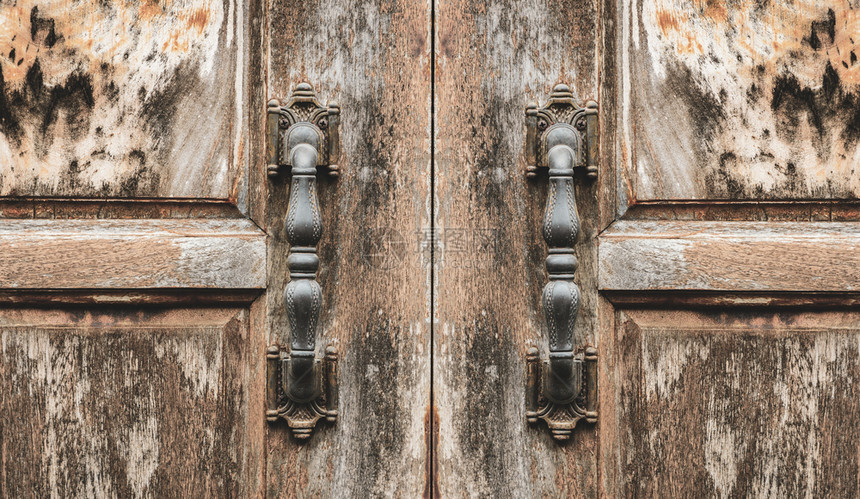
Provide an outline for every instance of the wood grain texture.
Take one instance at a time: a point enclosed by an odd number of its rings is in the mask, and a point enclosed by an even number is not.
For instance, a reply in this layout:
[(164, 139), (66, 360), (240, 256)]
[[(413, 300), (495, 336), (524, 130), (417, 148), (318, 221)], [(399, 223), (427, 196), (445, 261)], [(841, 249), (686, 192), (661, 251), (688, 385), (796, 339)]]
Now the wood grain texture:
[(248, 182), (246, 98), (247, 24), (246, 5), (232, 0), (200, 0), (162, 3), (151, 1), (123, 3), (80, 0), (72, 1), (24, 1), (0, 5), (0, 165), (0, 196), (117, 197), (145, 196), (149, 197), (226, 199), (246, 212)]
[(856, 291), (860, 285), (860, 228), (850, 223), (727, 222), (619, 221), (602, 234), (600, 240), (600, 269), (599, 286), (601, 290), (764, 291), (841, 292)]
[(0, 218), (25, 219), (153, 219), (176, 218), (241, 218), (246, 216), (231, 202), (184, 200), (128, 199), (117, 198), (109, 199), (70, 199), (48, 198), (7, 198), (0, 200)]
[(0, 404), (0, 497), (158, 497), (182, 495), (190, 497), (243, 496), (248, 495), (249, 464), (246, 456), (249, 389), (245, 366), (249, 365), (249, 315), (246, 309), (227, 308), (147, 309), (16, 309), (0, 310), (0, 381), (3, 387)]
[[(430, 6), (428, 2), (316, 0), (302, 3), (276, 0), (267, 4), (268, 60), (267, 98), (286, 99), (297, 83), (307, 81), (317, 89), (323, 102), (337, 101), (341, 109), (341, 176), (336, 180), (320, 179), (318, 199), (322, 210), (323, 234), (319, 249), (323, 301), (317, 345), (320, 354), (329, 343), (339, 349), (339, 417), (334, 427), (321, 424), (307, 444), (296, 443), (283, 424), (270, 425), (267, 439), (268, 497), (419, 497), (428, 482), (425, 417), (430, 399), (430, 304), (429, 257), (417, 249), (424, 228), (430, 228)], [(283, 303), (288, 245), (283, 226), (290, 182), (287, 175), (269, 184), (266, 230), (270, 235), (269, 276), (270, 342), (288, 344), (289, 329)]]
[(786, 201), (732, 200), (716, 201), (689, 201), (640, 203), (628, 208), (623, 217), (624, 219), (661, 220), (739, 221), (786, 221), (809, 222), (834, 221), (860, 221), (860, 205), (855, 198), (846, 200), (802, 200)]
[(602, 114), (604, 167), (616, 173), (615, 191), (600, 196), (602, 220), (621, 217), (600, 234), (597, 284), (602, 294), (599, 302), (600, 400), (600, 495), (607, 497), (784, 497), (853, 496), (858, 487), (856, 376), (858, 371), (857, 254), (860, 233), (850, 221), (857, 221), (860, 99), (856, 5), (848, 1), (739, 2), (709, 1), (689, 2), (610, 0), (604, 2), (603, 100), (615, 103), (609, 114)]
[(860, 17), (856, 3), (849, 0), (807, 0), (787, 2), (726, 1), (688, 2), (619, 0), (616, 36), (619, 53), (617, 72), (619, 94), (617, 139), (620, 171), (618, 205), (621, 212), (638, 201), (677, 199), (833, 199), (856, 198), (860, 190), (860, 96)]
[(853, 496), (858, 488), (857, 420), (857, 389), (855, 379), (860, 373), (858, 350), (860, 316), (854, 311), (792, 312), (724, 310), (711, 313), (674, 310), (618, 311), (616, 379), (627, 380), (617, 388), (617, 420), (603, 422), (616, 428), (621, 446), (617, 458), (618, 496), (783, 497)]
[[(524, 156), (525, 108), (530, 101), (545, 102), (553, 85), (568, 83), (581, 104), (587, 99), (598, 99), (598, 66), (599, 2), (585, 0), (538, 2), (503, 0), (482, 2), (442, 0), (436, 3), (437, 49), (436, 79), (435, 202), (439, 241), (435, 261), (434, 399), (439, 420), (437, 483), (440, 496), (573, 497), (597, 494), (596, 432), (586, 424), (576, 430), (569, 444), (557, 445), (545, 427), (525, 424), (525, 352), (532, 345), (547, 351), (546, 330), (539, 298), (547, 277), (543, 266), (547, 248), (540, 231), (547, 190), (547, 177), (526, 181)], [(575, 189), (582, 227), (575, 251), (580, 264), (575, 278), (583, 293), (574, 344), (593, 341), (596, 324), (596, 233), (601, 227), (597, 215), (598, 185), (577, 181)]]
[(0, 287), (18, 289), (80, 289), (211, 288), (232, 289), (263, 288), (266, 284), (265, 262), (266, 254), (265, 235), (252, 223), (246, 219), (202, 220), (5, 220), (0, 223)]

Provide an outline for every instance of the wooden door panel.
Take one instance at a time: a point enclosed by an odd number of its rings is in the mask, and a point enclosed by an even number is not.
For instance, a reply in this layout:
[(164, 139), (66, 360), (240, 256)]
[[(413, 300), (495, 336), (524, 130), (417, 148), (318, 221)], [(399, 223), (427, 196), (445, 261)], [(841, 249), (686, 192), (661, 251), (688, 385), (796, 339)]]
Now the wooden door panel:
[(764, 297), (777, 292), (851, 292), (860, 289), (860, 258), (857, 251), (860, 240), (860, 226), (850, 223), (740, 222), (636, 221), (623, 220), (614, 224), (601, 235), (599, 252), (600, 264), (599, 288), (605, 292), (632, 291), (739, 291), (758, 292)]
[[(324, 295), (317, 344), (320, 350), (331, 344), (339, 350), (339, 415), (336, 425), (319, 424), (309, 442), (300, 445), (290, 434), (285, 424), (269, 424), (267, 442), (267, 494), (272, 497), (417, 497), (429, 490), (428, 435), (432, 428), (430, 400), (431, 257), (430, 253), (431, 173), (431, 6), (429, 2), (315, 0), (299, 3), (287, 0), (275, 0), (266, 6), (268, 68), (265, 84), (266, 99), (276, 98), (284, 102), (298, 83), (307, 81), (316, 89), (322, 102), (337, 101), (341, 109), (339, 129), (341, 144), (338, 179), (322, 178), (318, 185), (323, 228), (319, 249), (321, 265), (318, 277)], [(287, 283), (286, 260), (289, 247), (284, 228), (289, 186), (284, 176), (270, 183), (265, 227), (269, 237), (269, 342), (289, 344), (289, 325), (283, 306), (283, 290)]]
[[(545, 176), (530, 180), (526, 178), (525, 139), (525, 109), (530, 102), (545, 102), (554, 84), (568, 83), (580, 105), (598, 97), (599, 34), (603, 28), (600, 6), (591, 0), (532, 2), (513, 0), (482, 2), (444, 0), (436, 3), (435, 223), (438, 242), (435, 253), (434, 408), (438, 416), (438, 436), (435, 441), (436, 473), (434, 479), (441, 496), (573, 497), (596, 494), (598, 483), (595, 428), (583, 423), (569, 443), (560, 447), (543, 426), (525, 423), (525, 355), (530, 346), (547, 349), (547, 334), (540, 299), (547, 277), (544, 265), (547, 249), (540, 230), (549, 185)], [(596, 233), (602, 229), (595, 200), (600, 184), (577, 181), (575, 188), (582, 229), (575, 250), (579, 265), (575, 279), (582, 291), (582, 304), (574, 335), (576, 346), (594, 341), (596, 328)]]
[(247, 410), (253, 389), (248, 371), (253, 364), (250, 337), (250, 313), (246, 307), (225, 306), (177, 308), (3, 308), (0, 312), (0, 383), (4, 388), (0, 397), (0, 440), (2, 447), (0, 454), (0, 496), (9, 497), (119, 496), (133, 497), (183, 494), (195, 497), (247, 494), (252, 462), (248, 456), (255, 423), (261, 417)]
[(702, 311), (671, 309), (617, 309), (616, 314), (614, 378), (626, 382), (616, 390), (616, 414), (603, 412), (603, 423), (615, 428), (620, 450), (617, 458), (620, 496), (729, 496), (751, 494), (757, 496), (851, 496), (858, 486), (858, 460), (856, 441), (858, 404), (854, 384), (860, 370), (858, 347), (860, 316), (854, 311), (804, 311), (722, 308)]
[(0, 335), (0, 377), (6, 389), (0, 397), (0, 495), (43, 497), (86, 496), (261, 496), (264, 479), (264, 398), (267, 327), (268, 237), (262, 230), (266, 188), (261, 139), (265, 109), (259, 78), (264, 66), (258, 49), (263, 36), (250, 19), (260, 15), (260, 5), (218, 0), (177, 3), (22, 2), (0, 6), (0, 223)]
[(601, 492), (607, 496), (853, 496), (858, 486), (856, 440), (857, 311), (858, 180), (855, 166), (860, 158), (857, 123), (860, 112), (856, 57), (857, 18), (850, 2), (661, 2), (608, 0), (602, 3), (617, 22), (604, 51), (603, 110), (608, 98), (618, 103), (604, 119), (601, 175), (614, 185), (600, 203), (616, 220), (598, 236), (600, 391)]
[(619, 173), (621, 181), (618, 204), (622, 214), (628, 205), (659, 200), (748, 199), (852, 199), (860, 194), (860, 174), (855, 167), (860, 160), (860, 92), (860, 69), (856, 47), (860, 18), (849, 0), (826, 1), (807, 0), (796, 2), (711, 2), (617, 1), (618, 25), (615, 39), (619, 50), (615, 64), (618, 98)]
[(245, 4), (233, 0), (197, 1), (173, 3), (140, 3), (28, 1), (0, 6), (0, 131), (0, 196), (193, 198), (230, 200), (243, 211), (247, 209), (249, 180), (247, 126), (248, 101), (247, 82), (248, 18)]

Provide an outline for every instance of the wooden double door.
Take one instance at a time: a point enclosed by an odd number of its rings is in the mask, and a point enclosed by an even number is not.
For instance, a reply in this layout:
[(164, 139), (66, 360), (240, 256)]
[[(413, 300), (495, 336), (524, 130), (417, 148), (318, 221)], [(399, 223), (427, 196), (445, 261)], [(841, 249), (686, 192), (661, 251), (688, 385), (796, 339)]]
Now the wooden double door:
[[(860, 9), (849, 0), (770, 2), (604, 0), (534, 1), (294, 1), (68, 2), (18, 0), (0, 8), (0, 497), (542, 497), (855, 496), (858, 489), (860, 347), (858, 195), (860, 191)], [(323, 227), (317, 275), (323, 298), (316, 345), (339, 350), (337, 423), (320, 423), (306, 442), (295, 440), (284, 422), (266, 423), (266, 348), (290, 342), (283, 295), (288, 279), (287, 178), (266, 176), (266, 102), (289, 97), (300, 81), (313, 84), (321, 100), (340, 102), (340, 177), (320, 177), (317, 191)], [(598, 350), (598, 422), (578, 424), (568, 442), (557, 443), (544, 424), (526, 425), (526, 352), (533, 346), (546, 355), (547, 331), (541, 299), (547, 250), (541, 231), (548, 178), (526, 179), (526, 105), (545, 102), (556, 83), (568, 84), (579, 103), (598, 102), (598, 178), (574, 182), (581, 228), (575, 248), (580, 299), (575, 345)]]

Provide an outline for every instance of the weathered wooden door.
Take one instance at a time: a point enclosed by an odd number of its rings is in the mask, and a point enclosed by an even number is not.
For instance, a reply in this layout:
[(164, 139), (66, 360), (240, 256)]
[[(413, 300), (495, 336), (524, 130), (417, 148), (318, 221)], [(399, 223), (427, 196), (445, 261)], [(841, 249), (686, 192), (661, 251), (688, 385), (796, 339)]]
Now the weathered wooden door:
[[(461, 2), (436, 2), (435, 221), (446, 243), (435, 266), (434, 400), (438, 421), (435, 482), (441, 495), (711, 497), (856, 496), (858, 488), (858, 391), (860, 320), (855, 304), (859, 276), (857, 206), (860, 154), (860, 19), (856, 3), (844, 1), (743, 2), (674, 1)], [(525, 355), (533, 345), (546, 357), (547, 333), (541, 296), (547, 247), (541, 233), (548, 188), (546, 174), (526, 180), (525, 107), (530, 101), (544, 103), (556, 83), (569, 84), (580, 106), (591, 98), (599, 103), (600, 147), (597, 181), (577, 178), (574, 183), (581, 226), (575, 252), (579, 262), (575, 279), (582, 291), (574, 344), (598, 347), (598, 424), (580, 422), (567, 443), (554, 442), (545, 424), (525, 425)], [(485, 243), (462, 247), (454, 244), (461, 230)]]
[[(858, 488), (857, 421), (858, 334), (857, 169), (860, 159), (860, 65), (857, 61), (858, 7), (847, 1), (746, 2), (617, 0), (434, 2), (197, 0), (183, 3), (17, 2), (0, 8), (0, 496), (542, 497), (547, 496), (853, 496)], [(318, 177), (322, 226), (317, 277), (323, 292), (316, 349), (337, 348), (340, 397), (336, 424), (318, 423), (311, 438), (300, 443), (283, 421), (266, 423), (266, 354), (270, 344), (289, 345), (291, 328), (283, 299), (288, 280), (290, 175), (267, 177), (267, 101), (289, 99), (301, 81), (313, 84), (321, 102), (340, 103), (340, 178)], [(578, 354), (588, 345), (598, 348), (598, 423), (579, 422), (567, 442), (555, 442), (543, 421), (526, 425), (526, 351), (535, 346), (544, 358), (549, 345), (541, 295), (547, 280), (543, 212), (553, 197), (546, 174), (527, 179), (526, 105), (546, 102), (556, 84), (568, 84), (579, 106), (596, 100), (599, 125), (597, 179), (576, 176), (578, 314), (573, 335)]]
[[(416, 246), (430, 224), (430, 135), (429, 6), (415, 3), (197, 0), (188, 2), (4, 2), (0, 8), (0, 332), (0, 497), (206, 497), (420, 495), (425, 487), (425, 429), (430, 387), (429, 257)], [(289, 345), (290, 328), (285, 311), (288, 239), (285, 227), (290, 176), (267, 177), (265, 130), (268, 98), (287, 99), (301, 81), (313, 83), (322, 102), (340, 101), (341, 178), (319, 177), (318, 196), (324, 230), (318, 251), (323, 302), (318, 329), (318, 354), (331, 345), (340, 352), (340, 408), (336, 425), (320, 423), (309, 443), (301, 445), (282, 422), (266, 424), (266, 354), (270, 344)], [(393, 242), (397, 250), (393, 260), (376, 249)]]
[(633, 2), (618, 2), (614, 36), (607, 38), (605, 115), (610, 133), (605, 141), (607, 182), (614, 186), (615, 222), (599, 235), (600, 341), (603, 366), (599, 439), (603, 491), (609, 495), (662, 495), (787, 497), (856, 496), (860, 487), (858, 386), (860, 326), (855, 294), (860, 286), (857, 196), (860, 192), (860, 67), (857, 63), (860, 23), (856, 1), (744, 2)]

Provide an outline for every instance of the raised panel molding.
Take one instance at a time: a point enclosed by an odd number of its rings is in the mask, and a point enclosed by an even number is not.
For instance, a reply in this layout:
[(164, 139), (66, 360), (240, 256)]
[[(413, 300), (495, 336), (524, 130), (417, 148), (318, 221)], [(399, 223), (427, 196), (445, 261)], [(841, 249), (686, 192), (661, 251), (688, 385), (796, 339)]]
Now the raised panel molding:
[(0, 425), (0, 497), (120, 496), (125, 497), (171, 496), (184, 489), (205, 496), (248, 496), (253, 475), (256, 429), (254, 411), (257, 392), (248, 371), (256, 365), (248, 340), (253, 320), (246, 307), (173, 308), (134, 307), (82, 308), (71, 309), (17, 308), (0, 310), (0, 383), (4, 388), (0, 397), (0, 420), (10, 424)]
[(175, 220), (0, 220), (0, 288), (17, 290), (32, 289), (97, 289), (104, 291), (119, 289), (197, 288), (208, 289), (263, 289), (266, 284), (266, 235), (255, 225), (246, 219), (185, 219)]
[(227, 0), (156, 3), (70, 2), (48, 0), (0, 4), (0, 73), (0, 163), (0, 196), (197, 198), (227, 200), (245, 213), (248, 202), (248, 48), (253, 45), (246, 3)]
[(614, 413), (602, 412), (602, 431), (619, 436), (613, 453), (619, 472), (616, 476), (619, 496), (685, 495), (730, 497), (740, 493), (756, 496), (851, 496), (858, 486), (857, 421), (856, 377), (860, 376), (860, 315), (847, 311), (772, 312), (725, 308), (706, 312), (672, 309), (618, 310), (615, 315), (617, 341), (610, 361), (613, 379), (626, 380), (615, 388)]
[[(644, 291), (648, 290), (728, 292), (860, 292), (860, 225), (852, 223), (732, 222), (624, 221), (618, 221), (601, 234), (599, 248), (599, 289), (603, 291)], [(647, 302), (647, 293), (639, 296)]]

